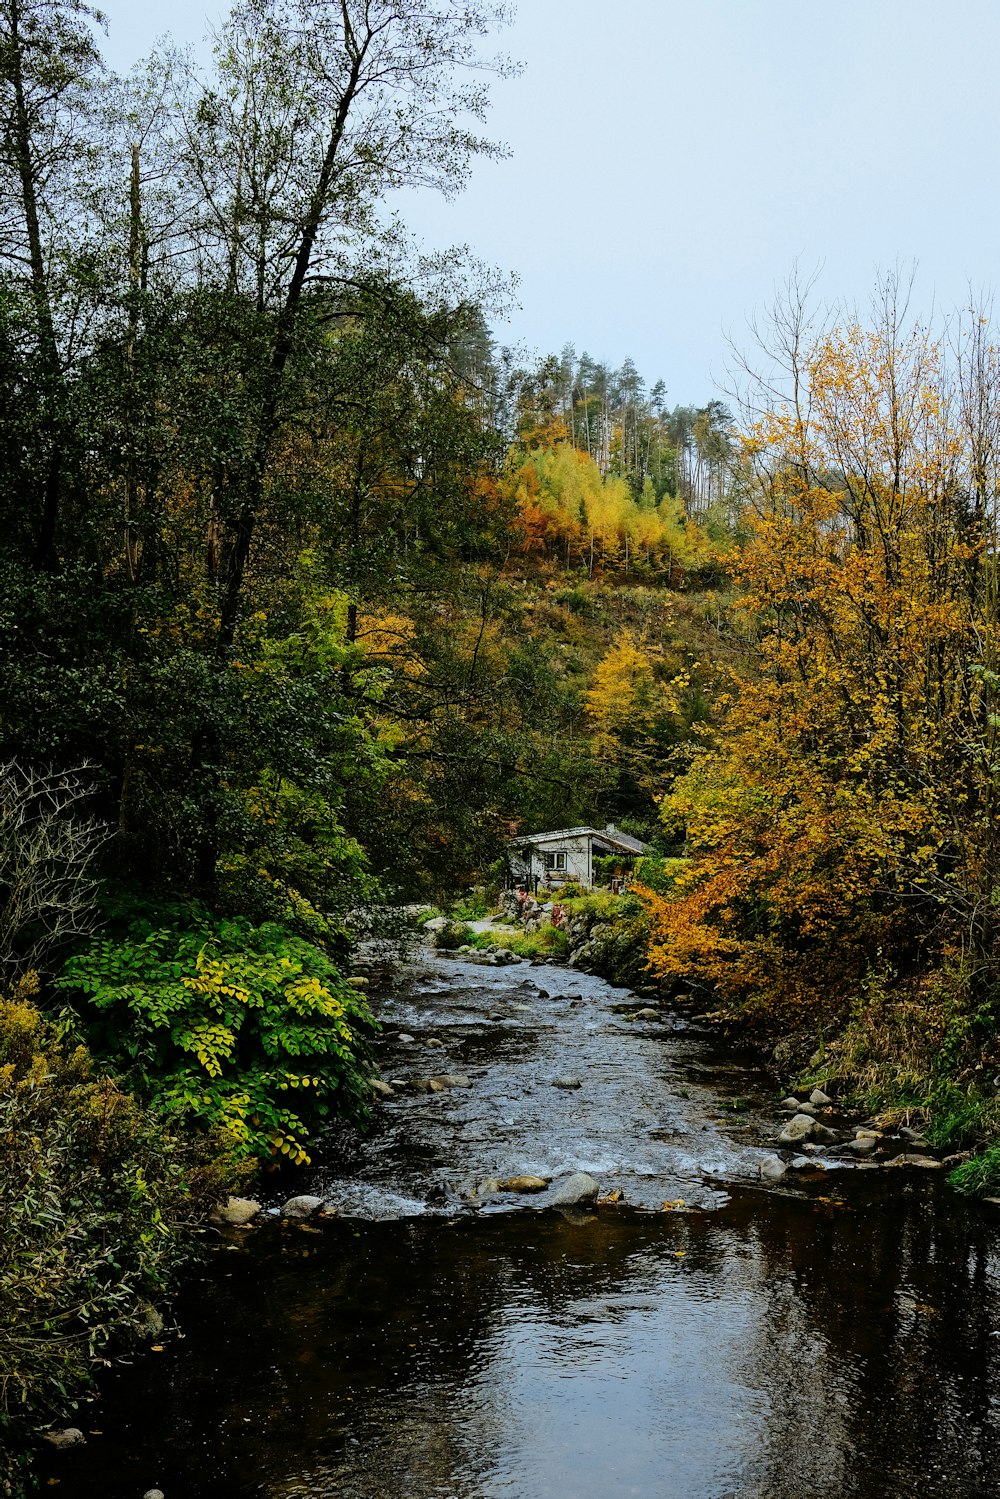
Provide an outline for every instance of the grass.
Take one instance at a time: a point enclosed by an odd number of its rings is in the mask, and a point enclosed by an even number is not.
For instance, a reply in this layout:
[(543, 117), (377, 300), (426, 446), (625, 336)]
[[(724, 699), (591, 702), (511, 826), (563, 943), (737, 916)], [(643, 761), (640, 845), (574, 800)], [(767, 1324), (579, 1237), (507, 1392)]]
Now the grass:
[(550, 926), (543, 926), (534, 932), (523, 934), (491, 932), (470, 936), (470, 944), (480, 949), (501, 948), (512, 952), (518, 956), (528, 958), (542, 958), (565, 957), (569, 950), (568, 938), (564, 932)]
[(990, 1196), (1000, 1194), (1000, 1144), (994, 1144), (979, 1155), (955, 1168), (948, 1177), (950, 1184), (963, 1194), (977, 1196)]

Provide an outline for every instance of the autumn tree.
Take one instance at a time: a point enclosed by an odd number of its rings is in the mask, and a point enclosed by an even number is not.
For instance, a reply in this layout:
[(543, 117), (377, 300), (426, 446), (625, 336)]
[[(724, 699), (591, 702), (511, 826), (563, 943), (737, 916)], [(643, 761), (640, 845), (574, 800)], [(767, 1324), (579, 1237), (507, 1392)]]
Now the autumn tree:
[(836, 1014), (880, 947), (902, 962), (960, 945), (984, 974), (992, 974), (997, 880), (995, 809), (995, 570), (997, 355), (978, 316), (957, 327), (951, 344), (909, 324), (897, 285), (885, 284), (871, 326), (851, 322), (806, 338), (801, 320), (783, 321), (788, 398), (754, 402), (743, 435), (743, 458), (752, 479), (748, 537), (737, 566), (750, 668), (737, 679), (723, 743), (702, 755), (665, 802), (664, 817), (686, 836), (691, 861), (671, 898), (649, 895), (655, 918), (654, 961), (660, 971), (710, 981), (733, 1006), (775, 1015)]

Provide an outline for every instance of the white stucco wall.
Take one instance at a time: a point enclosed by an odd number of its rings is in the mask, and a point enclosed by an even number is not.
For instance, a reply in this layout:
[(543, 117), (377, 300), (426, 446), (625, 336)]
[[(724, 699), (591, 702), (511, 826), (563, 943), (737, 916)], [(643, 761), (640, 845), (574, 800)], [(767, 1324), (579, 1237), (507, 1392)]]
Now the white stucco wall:
[[(591, 839), (589, 835), (579, 835), (555, 839), (549, 842), (531, 845), (525, 876), (533, 885), (536, 875), (540, 884), (546, 884), (550, 887), (572, 880), (589, 887), (592, 883)], [(546, 864), (546, 855), (554, 856), (561, 853), (566, 855), (566, 866), (565, 870), (549, 869)]]

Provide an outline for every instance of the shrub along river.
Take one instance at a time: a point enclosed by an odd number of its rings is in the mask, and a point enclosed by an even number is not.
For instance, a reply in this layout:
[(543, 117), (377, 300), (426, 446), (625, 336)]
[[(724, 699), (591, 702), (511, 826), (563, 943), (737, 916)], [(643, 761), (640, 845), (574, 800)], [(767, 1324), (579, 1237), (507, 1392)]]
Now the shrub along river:
[[(47, 1459), (64, 1499), (136, 1499), (155, 1486), (169, 1499), (330, 1496), (346, 1499), (773, 1499), (995, 1495), (1000, 1445), (1000, 1209), (963, 1202), (934, 1171), (837, 1161), (766, 1184), (759, 1173), (781, 1127), (770, 1081), (694, 1025), (674, 1016), (634, 1018), (646, 1001), (568, 969), (520, 966), (497, 969), (443, 956), (413, 965), (376, 1004), (386, 1028), (379, 1061), (396, 1094), (381, 1104), (377, 1131), (348, 1171), (323, 1170), (302, 1188), (337, 1206), (336, 1218), (221, 1232), (216, 1251), (189, 1282), (177, 1314), (182, 1336), (164, 1336), (162, 1350), (108, 1372), (102, 1402), (86, 1413), (87, 1445)], [(568, 1176), (590, 1173), (605, 1200), (593, 1208), (551, 1206)], [(503, 1186), (518, 1176), (553, 1182), (530, 1196)]]

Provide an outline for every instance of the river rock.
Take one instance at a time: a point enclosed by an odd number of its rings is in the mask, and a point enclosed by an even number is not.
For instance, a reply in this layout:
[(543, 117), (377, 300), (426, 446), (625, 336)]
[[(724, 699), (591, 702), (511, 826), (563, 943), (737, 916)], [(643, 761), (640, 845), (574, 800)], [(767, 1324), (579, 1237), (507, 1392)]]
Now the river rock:
[(67, 1449), (84, 1444), (86, 1439), (82, 1431), (74, 1427), (64, 1428), (64, 1429), (48, 1431), (44, 1434), (45, 1438), (51, 1445), (60, 1450)]
[(401, 1033), (397, 1036), (397, 1040), (401, 1043), (407, 1045), (415, 1043), (416, 1038), (412, 1035), (408, 1033)]
[(837, 1141), (839, 1137), (836, 1131), (824, 1125), (817, 1121), (814, 1121), (813, 1139), (831, 1144)]
[(908, 1142), (913, 1145), (924, 1146), (928, 1143), (926, 1138), (920, 1131), (904, 1126), (899, 1129), (899, 1135)]
[(143, 1301), (138, 1304), (136, 1312), (132, 1320), (132, 1325), (138, 1336), (152, 1340), (156, 1340), (163, 1334), (165, 1326), (163, 1317), (154, 1305), (147, 1301)]
[(549, 1200), (551, 1207), (571, 1207), (586, 1203), (594, 1203), (599, 1193), (599, 1184), (592, 1176), (585, 1172), (576, 1172), (555, 1186)]
[(247, 1224), (261, 1212), (261, 1204), (253, 1200), (236, 1197), (229, 1197), (226, 1203), (217, 1204), (211, 1214), (211, 1221), (217, 1224), (240, 1227)]
[(791, 1119), (779, 1135), (779, 1142), (783, 1144), (795, 1144), (813, 1137), (817, 1128), (816, 1120), (800, 1111)]
[(800, 1110), (800, 1101), (795, 1097), (790, 1095), (782, 1100), (779, 1105), (779, 1109), (784, 1112), (791, 1114), (797, 1114)]
[(824, 1107), (829, 1106), (832, 1102), (831, 1098), (819, 1088), (814, 1088), (810, 1094), (809, 1101), (812, 1105), (819, 1107)]
[(385, 1098), (393, 1098), (395, 1094), (393, 1087), (387, 1082), (380, 1078), (372, 1078), (370, 1081), (370, 1090), (378, 1096)]
[(143, 1496), (143, 1499), (165, 1499), (164, 1492), (157, 1488), (148, 1490)]
[(283, 1218), (300, 1220), (310, 1217), (323, 1208), (324, 1202), (322, 1198), (309, 1195), (300, 1195), (292, 1198), (284, 1203), (281, 1209), (281, 1214)]
[(797, 1106), (797, 1112), (806, 1115), (810, 1117), (815, 1118), (817, 1114), (817, 1109), (815, 1104), (809, 1101), (804, 1102), (799, 1102)]
[(444, 930), (451, 924), (448, 917), (443, 916), (438, 916), (424, 922), (423, 929), (428, 932), (433, 934)]
[(759, 1165), (759, 1173), (764, 1180), (777, 1181), (783, 1177), (787, 1169), (785, 1164), (777, 1154), (771, 1154), (763, 1158)]
[(528, 1194), (543, 1191), (549, 1184), (549, 1179), (531, 1175), (522, 1175), (513, 1177), (499, 1182), (499, 1189), (503, 1191)]
[(912, 1154), (905, 1154), (897, 1157), (891, 1164), (902, 1167), (906, 1166), (927, 1169), (943, 1169), (943, 1162), (931, 1156)]
[(441, 1074), (429, 1079), (431, 1085), (440, 1084), (442, 1089), (468, 1088), (472, 1086), (470, 1078), (464, 1074)]
[(575, 1090), (582, 1087), (582, 1082), (579, 1078), (567, 1076), (561, 1076), (554, 1079), (552, 1085), (557, 1088), (571, 1090)]
[(439, 1038), (433, 1037), (426, 1037), (423, 1044), (428, 1047), (439, 1047), (443, 1045), (443, 1043)]
[(844, 1148), (856, 1156), (866, 1156), (873, 1153), (878, 1142), (876, 1138), (866, 1135), (857, 1137), (847, 1142)]
[(482, 1179), (477, 1185), (474, 1190), (475, 1195), (482, 1196), (492, 1195), (500, 1191), (500, 1182), (496, 1177)]
[(650, 1007), (645, 1007), (635, 1012), (634, 1018), (644, 1020), (656, 1020), (660, 1019), (660, 1012)]
[(826, 1170), (825, 1164), (814, 1156), (798, 1155), (791, 1159), (788, 1169), (797, 1172), (812, 1171), (821, 1172)]

